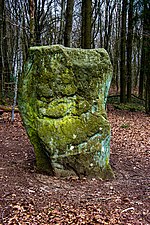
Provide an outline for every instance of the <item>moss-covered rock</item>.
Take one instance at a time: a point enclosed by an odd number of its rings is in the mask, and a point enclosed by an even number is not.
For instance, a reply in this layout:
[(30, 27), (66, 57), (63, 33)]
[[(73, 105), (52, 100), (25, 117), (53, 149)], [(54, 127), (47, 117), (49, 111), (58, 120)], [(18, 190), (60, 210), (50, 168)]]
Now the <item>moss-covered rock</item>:
[(60, 175), (65, 174), (77, 174), (80, 178), (81, 176), (100, 177), (104, 178), (111, 176), (112, 172), (109, 165), (110, 126), (106, 116), (105, 107), (108, 91), (110, 85), (112, 73), (112, 68), (108, 54), (104, 49), (87, 50), (71, 48), (66, 48), (58, 44), (53, 46), (48, 46), (34, 47), (30, 48), (28, 59), (24, 66), (24, 71), (20, 81), (19, 96), (19, 107), (27, 132), (35, 150), (37, 166), (38, 170), (52, 174)]

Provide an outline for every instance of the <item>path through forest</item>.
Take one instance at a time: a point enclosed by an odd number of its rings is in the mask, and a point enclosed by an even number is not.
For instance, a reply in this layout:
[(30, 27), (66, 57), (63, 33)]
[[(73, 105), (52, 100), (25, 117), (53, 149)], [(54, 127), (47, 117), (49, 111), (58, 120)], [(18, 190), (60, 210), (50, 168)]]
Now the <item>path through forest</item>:
[(20, 119), (19, 114), (15, 114), (15, 121), (13, 125), (9, 121), (9, 113), (3, 113), (4, 124), (0, 119), (0, 224), (9, 225), (17, 224), (22, 225), (28, 224), (33, 225), (41, 225), (56, 224), (60, 225), (71, 224), (77, 225), (88, 224), (99, 224), (146, 225), (150, 224), (150, 179), (149, 175), (150, 171), (150, 117), (141, 112), (132, 112), (116, 110), (110, 105), (108, 105), (108, 115), (112, 128), (111, 153), (111, 165), (116, 176), (115, 180), (108, 180), (106, 181), (94, 179), (84, 179), (80, 180), (75, 177), (64, 178), (50, 177), (43, 175), (37, 174), (34, 169), (34, 164), (35, 160), (32, 147), (26, 135)]

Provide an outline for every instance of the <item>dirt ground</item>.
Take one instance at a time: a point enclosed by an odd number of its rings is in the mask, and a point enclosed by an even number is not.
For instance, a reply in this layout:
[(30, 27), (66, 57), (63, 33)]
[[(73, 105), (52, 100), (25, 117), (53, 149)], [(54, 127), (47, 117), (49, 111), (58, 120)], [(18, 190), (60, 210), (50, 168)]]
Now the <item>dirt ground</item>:
[(33, 225), (41, 225), (56, 224), (60, 225), (71, 224), (77, 225), (88, 224), (96, 224), (146, 225), (150, 224), (150, 139), (150, 117), (141, 112), (132, 112), (116, 110), (110, 104), (108, 107), (108, 115), (112, 128), (111, 153), (110, 163), (115, 174), (115, 180), (109, 180), (85, 179), (80, 180), (75, 177), (61, 178), (44, 176), (36, 173), (34, 165), (35, 161), (33, 149), (30, 143), (20, 120), (19, 114), (15, 113), (15, 121), (12, 125), (9, 121), (10, 113), (4, 113), (0, 121), (0, 224), (9, 225), (24, 225), (28, 224)]

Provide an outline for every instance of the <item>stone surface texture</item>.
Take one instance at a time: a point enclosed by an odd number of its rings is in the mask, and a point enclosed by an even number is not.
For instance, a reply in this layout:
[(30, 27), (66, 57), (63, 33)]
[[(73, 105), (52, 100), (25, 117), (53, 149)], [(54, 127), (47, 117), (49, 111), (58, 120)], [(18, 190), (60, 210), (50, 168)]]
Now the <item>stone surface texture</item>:
[(93, 49), (89, 50), (74, 48), (66, 48), (60, 45), (55, 45), (51, 46), (30, 47), (29, 56), (24, 66), (24, 71), (20, 79), (19, 94), (19, 107), (26, 130), (31, 142), (34, 146), (37, 168), (41, 172), (45, 172), (49, 174), (61, 176), (69, 176), (76, 175), (80, 177), (85, 176), (107, 178), (113, 175), (109, 164), (110, 148), (110, 125), (107, 119), (105, 108), (107, 97), (112, 75), (112, 66), (107, 52), (103, 49)]

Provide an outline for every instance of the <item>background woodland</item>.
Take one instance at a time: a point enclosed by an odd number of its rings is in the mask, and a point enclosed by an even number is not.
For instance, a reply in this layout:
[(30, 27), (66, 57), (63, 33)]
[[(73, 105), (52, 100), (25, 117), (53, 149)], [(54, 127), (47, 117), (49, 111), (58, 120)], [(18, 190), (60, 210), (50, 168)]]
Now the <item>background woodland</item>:
[(145, 109), (148, 114), (150, 113), (150, 56), (150, 2), (147, 0), (63, 0), (0, 0), (0, 104), (4, 104), (4, 99), (8, 97), (10, 91), (15, 97), (15, 102), (17, 97), (17, 87), (18, 77), (21, 75), (23, 64), (27, 57), (29, 47), (37, 45), (46, 45), (61, 44), (65, 46), (85, 49), (102, 47), (106, 49), (110, 56), (113, 67), (113, 73), (112, 86), (115, 93), (119, 94), (121, 103), (130, 102), (133, 94), (140, 99), (144, 99)]

